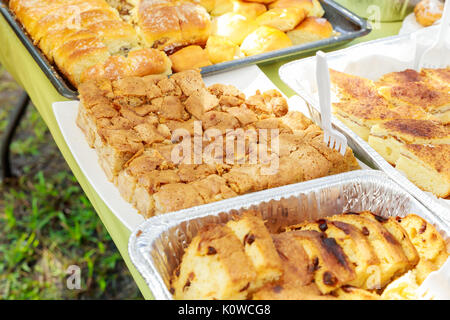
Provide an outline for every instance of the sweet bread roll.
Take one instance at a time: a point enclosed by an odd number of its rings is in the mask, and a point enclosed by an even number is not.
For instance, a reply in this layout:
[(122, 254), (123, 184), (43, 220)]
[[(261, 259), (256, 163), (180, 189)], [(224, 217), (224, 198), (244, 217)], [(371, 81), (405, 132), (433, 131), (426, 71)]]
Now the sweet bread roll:
[(233, 0), (214, 0), (214, 6), (210, 13), (213, 16), (219, 16), (229, 12), (232, 12), (233, 10)]
[(239, 14), (243, 15), (249, 18), (255, 18), (260, 15), (267, 11), (267, 9), (265, 5), (261, 3), (252, 2), (248, 2), (236, 0), (231, 3), (233, 4), (232, 11)]
[(305, 17), (305, 13), (303, 9), (299, 8), (292, 7), (290, 8), (277, 8), (271, 9), (263, 14), (256, 18), (256, 23), (261, 26), (263, 25), (275, 28), (284, 32), (294, 29)]
[(317, 41), (327, 38), (331, 37), (333, 33), (333, 27), (325, 18), (308, 17), (295, 28), (287, 33), (288, 36), (291, 40), (294, 45), (297, 45), (310, 42)]
[(241, 51), (238, 45), (233, 42), (227, 38), (219, 36), (210, 36), (207, 42), (206, 48), (205, 49), (208, 55), (210, 61), (214, 64), (232, 60), (244, 57), (244, 55)]
[(110, 56), (108, 49), (98, 38), (85, 38), (85, 39), (69, 41), (65, 43), (55, 51), (54, 58), (55, 63), (61, 71), (69, 80), (75, 86), (79, 84), (83, 71), (96, 64), (105, 62)]
[(172, 62), (172, 68), (174, 72), (178, 72), (208, 66), (212, 64), (208, 57), (208, 55), (205, 50), (204, 50), (199, 46), (195, 45), (191, 45), (186, 47), (179, 50), (175, 53), (169, 56), (169, 57)]
[(137, 16), (137, 22), (143, 39), (147, 46), (170, 52), (179, 47), (193, 44), (204, 45), (209, 37), (211, 25), (210, 18), (205, 8), (192, 3), (182, 3), (163, 5), (152, 5), (144, 2), (139, 5)]
[(274, 1), (272, 0), (247, 0), (245, 1), (251, 2), (255, 2), (259, 3), (268, 4)]
[(292, 46), (292, 43), (288, 36), (283, 32), (277, 29), (270, 27), (265, 26), (261, 26), (247, 36), (244, 40), (241, 46), (241, 51), (247, 56), (249, 56), (267, 52), (280, 49), (287, 47)]
[(213, 22), (212, 31), (212, 35), (221, 36), (227, 38), (236, 44), (240, 45), (247, 35), (254, 31), (257, 27), (257, 25), (253, 19), (250, 19), (242, 15), (230, 12), (216, 18)]
[(99, 63), (85, 70), (81, 76), (80, 82), (83, 82), (89, 79), (102, 78), (106, 78), (110, 80), (131, 76), (143, 76), (155, 74), (171, 74), (171, 62), (165, 53), (156, 49), (145, 48), (133, 51), (130, 52), (127, 57), (118, 55), (109, 57), (105, 62)]
[(91, 38), (95, 38), (96, 36), (92, 31), (85, 29), (80, 30), (68, 28), (58, 29), (50, 31), (39, 43), (40, 49), (46, 54), (49, 61), (54, 62), (54, 57), (55, 51), (60, 47), (66, 43), (74, 40), (78, 40)]
[(315, 0), (278, 0), (269, 4), (269, 9), (280, 8), (288, 8), (295, 7), (304, 9), (307, 17), (321, 17), (324, 15), (324, 11), (319, 1)]
[(89, 25), (87, 29), (91, 31), (97, 35), (108, 48), (109, 52), (112, 54), (125, 54), (130, 50), (139, 46), (139, 39), (135, 29), (131, 24), (123, 21), (117, 20), (108, 20), (99, 22)]
[(215, 5), (215, 4), (217, 0), (193, 0), (192, 2), (199, 5), (203, 7), (209, 12), (210, 12), (214, 9)]
[(416, 19), (418, 23), (425, 27), (429, 26), (433, 24), (442, 17), (444, 6), (442, 2), (438, 0), (422, 0), (415, 6), (414, 11)]

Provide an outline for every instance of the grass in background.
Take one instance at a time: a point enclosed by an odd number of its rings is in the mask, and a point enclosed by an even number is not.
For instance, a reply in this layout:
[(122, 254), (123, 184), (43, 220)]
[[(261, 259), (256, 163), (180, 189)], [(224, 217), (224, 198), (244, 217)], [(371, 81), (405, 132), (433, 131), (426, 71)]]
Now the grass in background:
[[(0, 299), (135, 299), (141, 296), (120, 255), (106, 230), (58, 150), (45, 124), (34, 107), (30, 105), (26, 115), (17, 132), (12, 147), (12, 166), (16, 177), (0, 185)], [(5, 129), (9, 114), (20, 94), (20, 89), (0, 65), (0, 135)], [(71, 264), (81, 267), (81, 290), (69, 290), (66, 285), (67, 277), (66, 270)]]

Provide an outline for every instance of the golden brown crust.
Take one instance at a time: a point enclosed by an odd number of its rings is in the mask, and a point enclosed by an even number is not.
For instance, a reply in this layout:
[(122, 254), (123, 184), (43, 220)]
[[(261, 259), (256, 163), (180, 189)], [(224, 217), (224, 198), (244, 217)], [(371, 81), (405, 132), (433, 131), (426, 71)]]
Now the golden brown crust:
[(203, 50), (200, 46), (196, 45), (192, 45), (183, 48), (179, 50), (175, 53), (169, 56), (169, 57), (172, 62), (172, 68), (174, 72), (178, 72), (193, 69), (205, 67), (210, 65), (213, 63), (209, 59), (208, 55), (205, 50)]
[(432, 25), (436, 21), (442, 17), (443, 11), (444, 6), (441, 1), (435, 0), (422, 0), (415, 6), (414, 11), (416, 19), (422, 26), (426, 27)]
[(408, 144), (410, 145), (405, 145), (405, 149), (413, 155), (435, 170), (440, 174), (444, 175), (450, 181), (450, 145), (445, 144), (433, 145)]
[(442, 107), (448, 107), (450, 103), (450, 95), (447, 91), (434, 88), (422, 82), (412, 82), (405, 84), (400, 84), (387, 88), (382, 91), (384, 96), (395, 101), (403, 102), (420, 107), (431, 112), (438, 110)]
[[(81, 101), (79, 122), (91, 146), (95, 147), (103, 167), (112, 181), (116, 179), (121, 192), (145, 217), (221, 200), (247, 193), (299, 182), (359, 168), (351, 149), (343, 156), (324, 145), (321, 129), (300, 113), (293, 111), (289, 113), (286, 99), (277, 90), (260, 91), (248, 98), (233, 86), (216, 84), (207, 89), (198, 70), (190, 70), (174, 74), (170, 78), (157, 75), (142, 77), (126, 77), (113, 80), (101, 77), (80, 84), (80, 97)], [(196, 154), (195, 139), (185, 142), (180, 137), (194, 137), (197, 129), (209, 134), (201, 142), (203, 147), (202, 152)], [(224, 152), (217, 152), (210, 147), (209, 141), (217, 134), (223, 138)], [(261, 129), (278, 129), (277, 135), (251, 135)], [(243, 138), (245, 143), (243, 148), (236, 146), (236, 138)], [(279, 141), (279, 148), (271, 142), (277, 137)], [(279, 160), (272, 169), (275, 157)], [(226, 145), (233, 141), (233, 149)], [(227, 130), (238, 129), (230, 134)], [(162, 174), (152, 174), (155, 170)]]
[[(385, 218), (368, 212), (340, 214), (313, 222), (306, 221), (301, 224), (287, 227), (286, 231), (270, 235), (259, 212), (255, 211), (247, 211), (234, 215), (225, 225), (218, 223), (208, 225), (200, 229), (185, 251), (181, 263), (175, 270), (171, 280), (175, 299), (204, 299), (213, 298), (224, 299), (228, 298), (262, 300), (321, 300), (325, 299), (354, 300), (381, 300), (382, 287), (368, 285), (369, 282), (376, 282), (379, 277), (384, 278), (385, 269), (380, 271), (380, 264), (395, 263), (388, 258), (392, 253), (389, 249), (378, 246), (374, 237), (383, 237), (392, 244), (398, 239), (407, 253), (412, 248), (414, 253), (410, 274), (419, 285), (433, 271), (438, 269), (446, 260), (448, 256), (445, 241), (433, 226), (417, 215), (410, 214), (405, 217)], [(364, 277), (354, 282), (354, 273), (359, 266), (358, 273), (365, 272)], [(408, 270), (404, 270), (395, 276), (403, 275)], [(395, 277), (386, 280), (385, 284), (392, 281)], [(357, 220), (364, 224), (355, 226)], [(415, 290), (414, 283), (411, 283), (411, 290)], [(342, 222), (341, 217), (351, 223)]]
[(426, 120), (404, 119), (397, 119), (399, 120), (387, 121), (380, 125), (383, 129), (388, 130), (390, 134), (399, 134), (403, 136), (410, 137), (412, 141), (415, 138), (421, 138), (436, 139), (450, 137), (450, 126), (445, 126), (438, 122)]
[(403, 83), (420, 82), (424, 80), (424, 76), (420, 73), (412, 69), (408, 69), (400, 72), (394, 72), (383, 75), (376, 83), (379, 86), (390, 85), (394, 85)]

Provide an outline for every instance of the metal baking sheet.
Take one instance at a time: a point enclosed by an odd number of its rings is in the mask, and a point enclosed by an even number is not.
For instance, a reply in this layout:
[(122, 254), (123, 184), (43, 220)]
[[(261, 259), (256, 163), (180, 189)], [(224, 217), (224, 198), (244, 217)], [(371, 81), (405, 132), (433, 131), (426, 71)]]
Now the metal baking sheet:
[(188, 209), (152, 218), (141, 224), (130, 236), (128, 248), (129, 254), (132, 261), (145, 280), (156, 299), (172, 299), (169, 289), (169, 282), (171, 274), (180, 262), (184, 250), (201, 227), (209, 223), (227, 222), (232, 214), (236, 214), (248, 209), (253, 209), (259, 211), (267, 222), (268, 229), (273, 232), (285, 226), (308, 220), (312, 220), (349, 211), (359, 211), (368, 210), (383, 216), (403, 216), (409, 213), (415, 213), (434, 225), (448, 243), (450, 236), (450, 228), (438, 217), (434, 215), (413, 196), (404, 190), (384, 173), (380, 171), (356, 171), (250, 194), (236, 199), (227, 200), (200, 207)]
[[(330, 67), (339, 70), (345, 66), (349, 73), (358, 75), (358, 71), (363, 71), (367, 77), (374, 80), (389, 72), (400, 71), (411, 68), (415, 57), (415, 45), (407, 34), (371, 41), (327, 54), (327, 57)], [(347, 137), (348, 143), (357, 157), (373, 168), (384, 171), (388, 176), (396, 181), (407, 191), (415, 195), (418, 200), (448, 223), (450, 223), (450, 210), (444, 199), (438, 199), (434, 196), (421, 190), (401, 173), (391, 165), (366, 142), (334, 116), (332, 116), (333, 126)], [(282, 66), (279, 71), (280, 78), (306, 102), (312, 119), (319, 125), (321, 122), (317, 99), (315, 72), (315, 56), (305, 59), (294, 61)], [(431, 27), (420, 31), (417, 35), (418, 42), (425, 47), (433, 40), (433, 34), (436, 34), (436, 27)]]
[[(331, 0), (320, 0), (325, 11), (325, 17), (333, 26), (335, 31), (339, 32), (339, 35), (319, 41), (290, 47), (262, 54), (217, 64), (202, 68), (202, 75), (213, 74), (228, 70), (235, 69), (246, 65), (258, 63), (263, 63), (298, 54), (339, 45), (367, 34), (371, 31), (366, 21), (338, 4)], [(77, 99), (78, 95), (76, 90), (58, 71), (46, 58), (44, 54), (35, 45), (19, 22), (14, 18), (14, 14), (9, 9), (8, 4), (8, 0), (2, 0), (0, 7), (0, 11), (17, 35), (21, 41), (59, 93), (63, 96), (70, 99)]]

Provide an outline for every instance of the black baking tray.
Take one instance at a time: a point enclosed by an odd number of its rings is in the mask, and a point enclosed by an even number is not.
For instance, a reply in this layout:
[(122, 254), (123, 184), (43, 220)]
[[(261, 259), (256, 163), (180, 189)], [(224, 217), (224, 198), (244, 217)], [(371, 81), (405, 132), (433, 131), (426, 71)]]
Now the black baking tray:
[[(202, 75), (214, 74), (252, 64), (268, 62), (287, 57), (299, 54), (340, 45), (367, 34), (371, 31), (367, 21), (331, 0), (320, 0), (325, 12), (325, 17), (339, 34), (330, 38), (318, 41), (286, 48), (266, 53), (217, 64), (202, 68)], [(69, 99), (77, 99), (78, 95), (77, 91), (46, 58), (44, 54), (35, 45), (19, 22), (15, 19), (14, 15), (9, 9), (7, 0), (2, 0), (0, 7), (0, 11), (13, 30), (59, 93), (63, 96)]]

